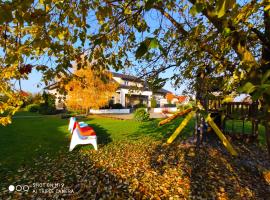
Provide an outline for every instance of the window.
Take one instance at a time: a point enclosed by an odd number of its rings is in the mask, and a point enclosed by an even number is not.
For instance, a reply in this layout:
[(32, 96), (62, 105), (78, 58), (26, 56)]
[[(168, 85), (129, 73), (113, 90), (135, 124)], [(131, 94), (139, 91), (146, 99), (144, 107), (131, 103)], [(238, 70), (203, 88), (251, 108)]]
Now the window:
[(128, 85), (128, 81), (125, 81), (124, 84), (127, 85)]

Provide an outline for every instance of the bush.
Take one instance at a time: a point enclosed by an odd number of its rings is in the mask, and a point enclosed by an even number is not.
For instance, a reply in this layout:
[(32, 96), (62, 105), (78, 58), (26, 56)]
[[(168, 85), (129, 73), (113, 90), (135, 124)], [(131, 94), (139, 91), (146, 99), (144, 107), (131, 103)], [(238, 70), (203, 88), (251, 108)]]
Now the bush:
[(139, 108), (135, 111), (134, 115), (134, 119), (137, 121), (145, 121), (149, 120), (149, 114), (146, 110), (145, 108)]
[(113, 109), (122, 109), (123, 108), (122, 104), (118, 103), (114, 104), (112, 104), (111, 107)]
[(176, 107), (176, 104), (164, 104), (164, 107)]
[(189, 103), (184, 105), (182, 104), (178, 105), (177, 108), (179, 111), (183, 111), (189, 108), (192, 108), (193, 107), (192, 104)]
[(140, 103), (135, 105), (134, 106), (135, 109), (142, 108), (147, 108), (147, 105), (145, 104)]
[(151, 98), (151, 108), (156, 108), (157, 106), (157, 102), (155, 98)]
[(55, 107), (51, 107), (47, 105), (44, 103), (40, 105), (39, 113), (41, 114), (48, 115), (52, 114), (56, 114), (56, 110)]
[(66, 114), (61, 114), (61, 118), (64, 119), (65, 119), (75, 116), (72, 114), (64, 113)]
[(56, 114), (55, 100), (55, 96), (51, 94), (46, 93), (44, 92), (42, 96), (45, 102), (41, 104), (40, 105), (39, 113), (41, 114), (45, 114), (47, 115), (52, 114)]
[(29, 104), (31, 105), (27, 105), (25, 108), (25, 111), (32, 112), (38, 112), (40, 108), (41, 107), (37, 104)]

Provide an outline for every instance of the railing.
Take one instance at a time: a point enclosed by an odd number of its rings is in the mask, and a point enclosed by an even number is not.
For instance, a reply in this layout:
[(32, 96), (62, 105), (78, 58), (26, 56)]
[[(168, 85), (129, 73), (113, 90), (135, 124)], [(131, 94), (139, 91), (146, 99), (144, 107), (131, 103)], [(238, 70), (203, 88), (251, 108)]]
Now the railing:
[(258, 108), (258, 104), (257, 102), (253, 103), (243, 102), (229, 102), (223, 104), (225, 108), (224, 113), (224, 115), (230, 118), (238, 119), (249, 118), (254, 118), (258, 113), (259, 112)]

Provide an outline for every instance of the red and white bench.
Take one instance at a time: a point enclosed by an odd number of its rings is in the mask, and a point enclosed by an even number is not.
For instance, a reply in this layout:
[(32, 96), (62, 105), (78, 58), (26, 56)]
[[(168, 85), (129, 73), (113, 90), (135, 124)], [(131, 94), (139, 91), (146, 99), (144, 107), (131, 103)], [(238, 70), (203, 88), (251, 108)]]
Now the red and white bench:
[(95, 150), (97, 150), (97, 137), (95, 132), (93, 128), (89, 126), (85, 126), (81, 127), (79, 123), (75, 121), (73, 127), (72, 132), (72, 136), (69, 151), (72, 151), (75, 147), (76, 145), (83, 144), (92, 144)]
[[(72, 135), (74, 128), (74, 123), (76, 122), (76, 118), (74, 117), (70, 117), (68, 129), (71, 133)], [(79, 122), (80, 127), (84, 127), (89, 125), (84, 122)]]

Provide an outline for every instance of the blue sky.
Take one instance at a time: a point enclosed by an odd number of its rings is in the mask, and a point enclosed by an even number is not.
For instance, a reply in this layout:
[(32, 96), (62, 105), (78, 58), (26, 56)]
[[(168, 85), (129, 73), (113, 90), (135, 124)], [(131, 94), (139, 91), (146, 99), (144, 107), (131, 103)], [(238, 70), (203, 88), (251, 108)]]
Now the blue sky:
[[(21, 83), (22, 88), (24, 91), (28, 91), (34, 93), (42, 91), (45, 85), (42, 83), (41, 78), (42, 77), (41, 73), (40, 73), (35, 70), (33, 70), (31, 74), (29, 76), (28, 80), (22, 80)], [(154, 30), (159, 27), (158, 18), (157, 12), (153, 11), (149, 11), (145, 16), (146, 21), (151, 30)], [(177, 94), (181, 94), (183, 89), (185, 88), (185, 84), (179, 88), (174, 88), (171, 84), (169, 80), (164, 87), (166, 89)], [(90, 29), (93, 29), (88, 31), (92, 32), (96, 32), (99, 27), (98, 23), (94, 22), (92, 18), (87, 19), (92, 22), (89, 22), (93, 28)], [(173, 74), (173, 69), (170, 69), (163, 73), (159, 75), (164, 78), (168, 78), (172, 76)], [(134, 71), (133, 69), (129, 69), (126, 71), (130, 72)], [(80, 45), (80, 42), (78, 42), (74, 45)], [(16, 87), (18, 88), (18, 80), (16, 83)], [(89, 14), (93, 17), (94, 13)], [(136, 75), (136, 72), (131, 74)], [(86, 46), (84, 46), (84, 48), (89, 48)], [(41, 85), (40, 88), (36, 86)], [(117, 71), (120, 73), (123, 71)], [(41, 63), (39, 62), (39, 64), (43, 64)], [(135, 55), (131, 56), (134, 57), (134, 56)], [(52, 67), (54, 66), (49, 66)]]
[[(44, 86), (44, 85), (41, 81), (41, 77), (42, 77), (41, 73), (36, 71), (37, 70), (33, 70), (33, 72), (29, 75), (29, 79), (27, 80), (22, 80), (21, 82), (22, 90), (33, 93), (41, 92)], [(164, 89), (166, 89), (177, 94), (181, 94), (183, 89), (186, 87), (184, 86), (180, 87), (180, 88), (175, 90), (168, 81), (164, 87)], [(166, 73), (161, 76), (163, 77), (169, 77), (172, 72), (168, 71)], [(16, 87), (18, 87), (18, 81), (16, 84)], [(39, 88), (38, 86), (41, 82), (41, 86)]]

